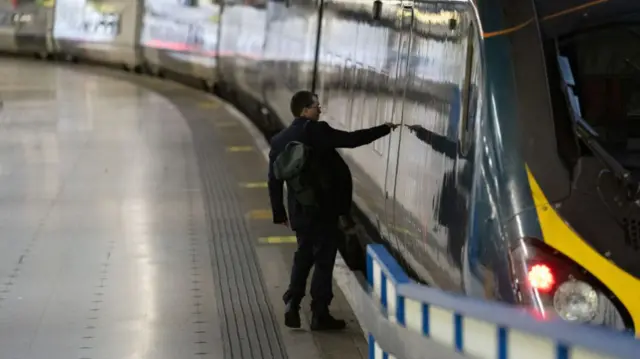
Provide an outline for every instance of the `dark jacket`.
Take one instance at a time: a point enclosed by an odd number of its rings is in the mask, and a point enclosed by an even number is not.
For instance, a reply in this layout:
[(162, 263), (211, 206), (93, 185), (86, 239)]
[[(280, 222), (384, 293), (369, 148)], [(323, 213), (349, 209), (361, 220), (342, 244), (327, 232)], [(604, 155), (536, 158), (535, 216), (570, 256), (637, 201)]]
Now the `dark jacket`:
[[(274, 223), (283, 223), (288, 220), (292, 229), (296, 230), (326, 223), (337, 222), (338, 217), (350, 213), (352, 198), (352, 182), (351, 173), (348, 166), (336, 150), (338, 148), (354, 148), (368, 144), (390, 133), (390, 126), (382, 125), (366, 129), (349, 132), (338, 130), (331, 127), (324, 121), (315, 121), (303, 118), (296, 118), (289, 127), (285, 129), (272, 138), (269, 159), (268, 185)], [(273, 172), (273, 162), (284, 149), (287, 144), (292, 141), (298, 141), (304, 143), (312, 148), (314, 153), (314, 161), (318, 161), (330, 176), (330, 183), (331, 193), (320, 213), (312, 216), (302, 212), (302, 208), (290, 191), (288, 193), (288, 216), (285, 208), (283, 198), (283, 182), (275, 178)]]

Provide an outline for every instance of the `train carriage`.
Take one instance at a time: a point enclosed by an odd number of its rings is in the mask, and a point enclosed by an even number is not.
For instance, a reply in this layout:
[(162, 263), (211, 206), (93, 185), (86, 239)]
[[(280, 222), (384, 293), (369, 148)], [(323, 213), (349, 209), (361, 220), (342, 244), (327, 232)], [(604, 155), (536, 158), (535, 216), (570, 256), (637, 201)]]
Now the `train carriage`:
[[(625, 234), (637, 229), (638, 219), (612, 216), (608, 207), (614, 208), (623, 189), (614, 175), (607, 175), (609, 199), (601, 199), (603, 190), (593, 186), (600, 172), (609, 168), (593, 148), (582, 143), (575, 124), (589, 122), (592, 111), (580, 123), (570, 116), (571, 111), (559, 67), (562, 61), (591, 63), (598, 61), (577, 55), (571, 39), (584, 29), (610, 24), (639, 9), (622, 1), (596, 2), (574, 1), (481, 1), (475, 4), (452, 1), (383, 1), (377, 19), (372, 13), (373, 1), (311, 1), (267, 2), (265, 45), (258, 71), (264, 90), (263, 105), (285, 125), (289, 122), (288, 99), (298, 88), (312, 88), (320, 95), (326, 120), (345, 131), (393, 120), (406, 125), (401, 131), (368, 146), (343, 152), (353, 170), (356, 201), (398, 256), (423, 281), (446, 290), (487, 299), (531, 306), (543, 314), (555, 313), (568, 320), (633, 331), (639, 314), (634, 294), (639, 283), (634, 274), (634, 250)], [(596, 83), (611, 85), (618, 102), (630, 85), (612, 85), (612, 80), (591, 80), (579, 73), (573, 99), (583, 92), (599, 93)], [(634, 201), (627, 201), (619, 211), (633, 214)], [(592, 64), (593, 71), (605, 65)], [(246, 67), (235, 70), (246, 74)], [(618, 223), (628, 223), (627, 230)]]

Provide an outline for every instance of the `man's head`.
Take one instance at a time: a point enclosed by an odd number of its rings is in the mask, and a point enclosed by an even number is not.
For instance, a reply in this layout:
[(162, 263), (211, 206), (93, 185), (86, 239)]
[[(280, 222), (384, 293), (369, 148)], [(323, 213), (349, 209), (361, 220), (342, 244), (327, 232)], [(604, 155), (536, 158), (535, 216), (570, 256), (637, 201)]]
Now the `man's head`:
[(317, 95), (309, 91), (298, 91), (292, 98), (290, 104), (290, 108), (292, 113), (294, 117), (304, 117), (313, 120), (318, 120), (319, 116), (321, 112), (320, 106)]

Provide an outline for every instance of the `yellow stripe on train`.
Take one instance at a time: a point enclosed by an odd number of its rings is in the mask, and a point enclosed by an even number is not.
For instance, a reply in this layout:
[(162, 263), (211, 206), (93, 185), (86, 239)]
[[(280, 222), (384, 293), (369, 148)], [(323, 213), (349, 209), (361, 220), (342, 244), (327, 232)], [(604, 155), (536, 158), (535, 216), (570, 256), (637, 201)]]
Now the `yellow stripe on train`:
[(527, 170), (528, 177), (541, 228), (545, 243), (567, 256), (580, 265), (603, 283), (619, 299), (629, 312), (633, 320), (636, 331), (636, 336), (640, 338), (640, 281), (618, 267), (607, 259), (602, 256), (581, 239), (579, 235), (570, 228), (549, 203), (528, 167)]

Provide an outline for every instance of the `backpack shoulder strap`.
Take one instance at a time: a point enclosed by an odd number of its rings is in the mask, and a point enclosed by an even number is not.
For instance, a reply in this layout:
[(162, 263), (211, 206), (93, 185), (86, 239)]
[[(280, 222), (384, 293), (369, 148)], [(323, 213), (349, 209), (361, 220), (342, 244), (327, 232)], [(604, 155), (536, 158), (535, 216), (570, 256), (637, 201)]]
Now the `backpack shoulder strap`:
[(309, 148), (313, 148), (311, 140), (312, 139), (310, 131), (311, 128), (309, 127), (312, 120), (308, 120), (304, 123), (303, 128), (303, 134), (304, 142)]

